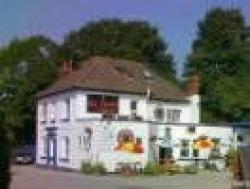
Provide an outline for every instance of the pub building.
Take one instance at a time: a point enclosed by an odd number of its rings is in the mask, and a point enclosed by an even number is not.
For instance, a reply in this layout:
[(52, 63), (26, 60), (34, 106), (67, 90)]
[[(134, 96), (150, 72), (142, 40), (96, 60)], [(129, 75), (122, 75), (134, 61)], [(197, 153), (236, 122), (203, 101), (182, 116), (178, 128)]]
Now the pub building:
[(82, 63), (80, 68), (74, 69), (71, 62), (65, 62), (59, 72), (57, 80), (49, 87), (37, 94), (37, 137), (36, 164), (45, 166), (75, 169), (80, 169), (82, 162), (97, 163), (102, 163), (110, 173), (118, 170), (122, 163), (133, 164), (143, 167), (149, 162), (163, 163), (167, 160), (171, 160), (181, 165), (186, 165), (196, 163), (200, 164), (210, 158), (220, 168), (225, 167), (223, 158), (229, 149), (233, 147), (235, 135), (231, 126), (224, 124), (218, 125), (204, 124), (200, 123), (200, 109), (199, 80), (197, 76), (189, 77), (185, 91), (181, 89), (173, 83), (162, 78), (143, 64), (137, 62), (107, 57), (92, 57)]

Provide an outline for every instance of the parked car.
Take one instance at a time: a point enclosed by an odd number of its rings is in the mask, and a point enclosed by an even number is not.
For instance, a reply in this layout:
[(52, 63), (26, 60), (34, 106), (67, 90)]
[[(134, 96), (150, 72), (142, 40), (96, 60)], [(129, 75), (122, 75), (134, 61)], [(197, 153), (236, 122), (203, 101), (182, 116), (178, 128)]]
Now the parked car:
[(18, 164), (33, 164), (35, 161), (35, 145), (25, 145), (20, 147), (15, 150), (14, 150), (12, 158), (13, 158), (13, 163)]

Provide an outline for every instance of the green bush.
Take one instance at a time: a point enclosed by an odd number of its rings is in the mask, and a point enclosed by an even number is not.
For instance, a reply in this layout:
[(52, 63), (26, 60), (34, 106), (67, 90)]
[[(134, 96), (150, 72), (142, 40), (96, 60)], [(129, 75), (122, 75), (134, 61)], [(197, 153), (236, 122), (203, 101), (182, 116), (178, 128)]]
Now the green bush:
[(10, 169), (9, 164), (10, 166), (10, 159), (9, 161), (10, 155), (10, 143), (8, 137), (7, 131), (5, 127), (0, 123), (0, 188), (3, 189), (7, 189), (9, 188), (10, 174)]
[(106, 170), (104, 166), (102, 165), (104, 164), (98, 163), (90, 165), (92, 164), (90, 163), (82, 163), (81, 168), (81, 172), (87, 174), (95, 174), (102, 175), (106, 173)]
[(164, 169), (163, 169), (157, 164), (153, 162), (149, 162), (144, 168), (142, 172), (143, 174), (148, 175), (158, 175), (164, 172)]
[(85, 163), (85, 162), (81, 164), (81, 172), (87, 174), (91, 174), (92, 173), (91, 164), (92, 163)]
[(91, 166), (92, 173), (97, 174), (98, 174), (102, 175), (106, 173), (106, 169), (103, 165), (102, 163), (98, 163)]
[(169, 175), (173, 175), (176, 174), (181, 173), (181, 167), (178, 165), (174, 163), (167, 163), (162, 165), (161, 164), (161, 169), (163, 169), (163, 170), (162, 172)]
[(237, 154), (237, 151), (232, 148), (231, 149), (230, 148), (225, 156), (225, 164), (226, 168), (230, 169), (228, 170), (233, 170), (233, 166), (234, 166)]
[(148, 175), (156, 175), (163, 174), (172, 175), (177, 174), (181, 172), (181, 167), (178, 165), (173, 163), (172, 165), (172, 163), (168, 163), (161, 165), (158, 164), (153, 162), (149, 162), (144, 168), (143, 170), (143, 174)]
[(183, 170), (185, 172), (183, 173), (190, 174), (197, 174), (198, 172), (198, 166), (196, 165), (187, 165), (189, 166), (185, 166)]
[(214, 163), (210, 163), (209, 161), (205, 161), (203, 167), (205, 170), (216, 171), (218, 171), (218, 168), (216, 164)]

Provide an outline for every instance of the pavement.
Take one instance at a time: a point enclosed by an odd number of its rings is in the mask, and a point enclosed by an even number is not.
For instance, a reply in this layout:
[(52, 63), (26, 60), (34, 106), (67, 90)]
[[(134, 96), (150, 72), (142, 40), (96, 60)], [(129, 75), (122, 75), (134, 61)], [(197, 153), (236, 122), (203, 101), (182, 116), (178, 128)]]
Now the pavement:
[(225, 173), (204, 172), (197, 175), (184, 175), (164, 176), (150, 177), (142, 176), (126, 178), (124, 177), (111, 175), (103, 176), (90, 176), (77, 173), (73, 172), (67, 172), (44, 169), (39, 168), (32, 166), (12, 166), (12, 178), (11, 189), (231, 189), (231, 185), (230, 176)]

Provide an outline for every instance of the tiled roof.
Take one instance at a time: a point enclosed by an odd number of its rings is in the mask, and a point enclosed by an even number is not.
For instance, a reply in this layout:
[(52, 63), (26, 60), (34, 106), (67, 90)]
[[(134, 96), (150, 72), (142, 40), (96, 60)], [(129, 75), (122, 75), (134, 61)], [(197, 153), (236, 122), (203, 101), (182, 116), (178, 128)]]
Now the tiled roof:
[(45, 90), (38, 93), (38, 97), (42, 97), (50, 95), (56, 93), (68, 90), (77, 89), (99, 91), (111, 92), (141, 94), (145, 96), (149, 87), (152, 100), (153, 99), (158, 99), (170, 101), (186, 101), (185, 93), (172, 83), (161, 78), (154, 73), (150, 71), (151, 78), (149, 81), (145, 76), (145, 71), (149, 69), (144, 65), (140, 63), (128, 60), (109, 58), (111, 57), (93, 57), (89, 59), (82, 63), (82, 65), (79, 69), (58, 78), (50, 87)]

